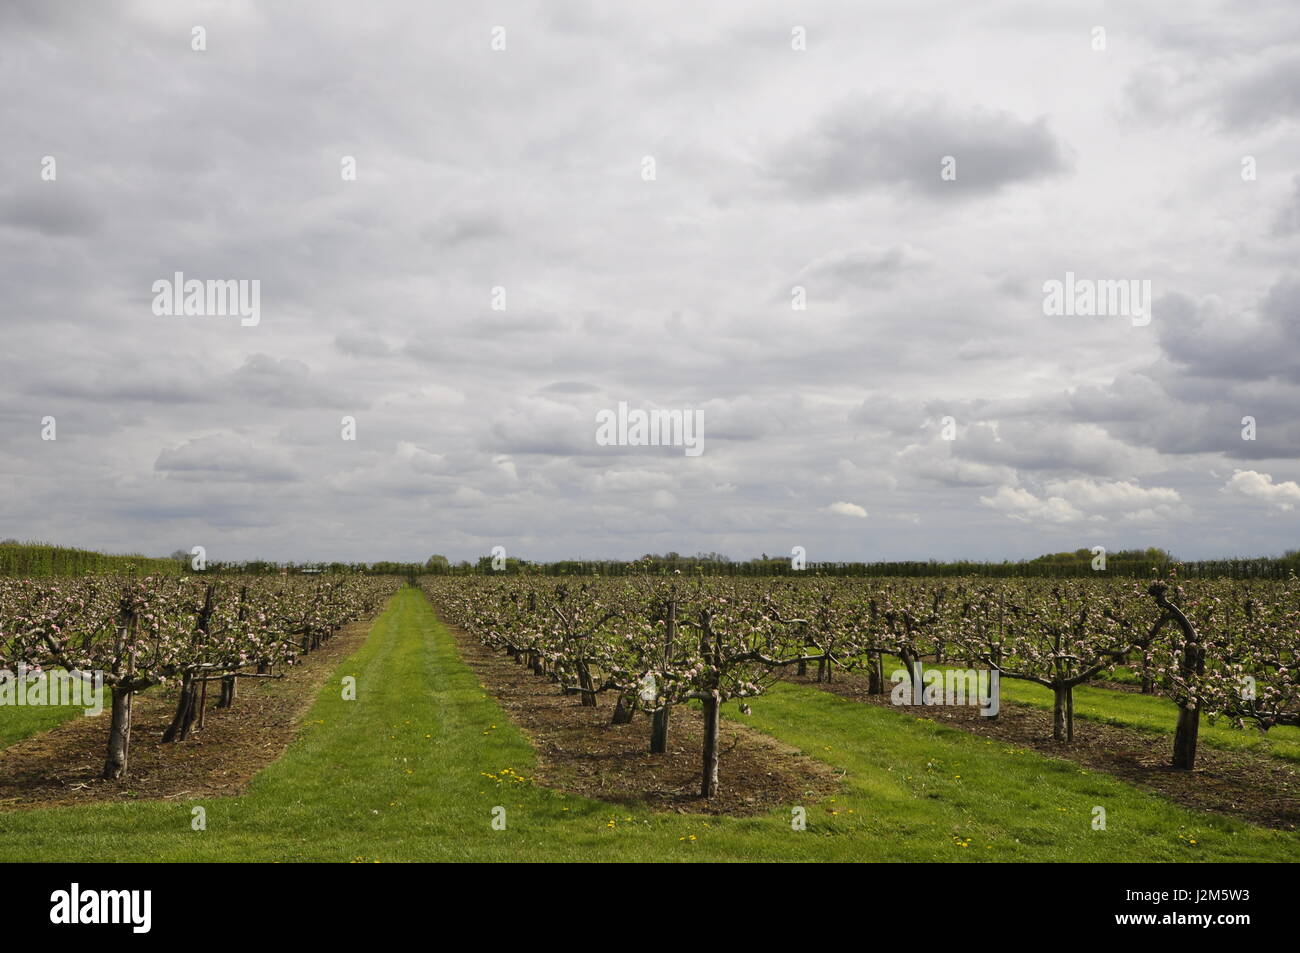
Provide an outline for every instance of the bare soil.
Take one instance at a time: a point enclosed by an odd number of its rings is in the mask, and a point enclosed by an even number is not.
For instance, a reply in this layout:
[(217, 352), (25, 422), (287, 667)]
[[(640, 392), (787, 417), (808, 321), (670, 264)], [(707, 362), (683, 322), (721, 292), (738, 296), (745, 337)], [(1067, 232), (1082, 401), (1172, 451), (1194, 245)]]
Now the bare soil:
[(611, 802), (679, 813), (750, 815), (764, 813), (779, 806), (820, 801), (840, 789), (836, 771), (761, 732), (729, 719), (721, 727), (720, 791), (712, 800), (700, 797), (703, 728), (701, 713), (686, 707), (672, 709), (666, 753), (649, 754), (650, 718), (639, 711), (629, 724), (610, 724), (615, 699), (602, 694), (596, 707), (583, 707), (579, 695), (567, 696), (548, 677), (535, 674), (503, 654), (495, 653), (461, 630), (450, 626), (462, 658), (478, 676), (481, 683), (531, 742), (539, 758), (532, 780), (554, 789)]

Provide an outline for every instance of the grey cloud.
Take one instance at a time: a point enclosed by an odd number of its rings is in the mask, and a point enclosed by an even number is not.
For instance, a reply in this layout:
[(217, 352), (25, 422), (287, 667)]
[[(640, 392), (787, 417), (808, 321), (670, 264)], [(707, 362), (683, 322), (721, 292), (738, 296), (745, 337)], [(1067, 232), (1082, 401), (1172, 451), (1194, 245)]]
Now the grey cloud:
[[(887, 247), (858, 249), (824, 257), (809, 263), (796, 278), (798, 282), (812, 285), (814, 293), (829, 289), (879, 287), (890, 283), (905, 272), (927, 268), (932, 258), (922, 250), (906, 244), (900, 244)], [(790, 291), (782, 288), (778, 297), (786, 298)]]
[(1185, 297), (1169, 298), (1159, 306), (1161, 317), (1158, 328), (1160, 344), (1168, 358), (1198, 376), (1224, 378), (1241, 381), (1257, 381), (1274, 377), (1295, 383), (1300, 380), (1300, 278), (1285, 276), (1274, 283), (1251, 314), (1232, 315), (1216, 302), (1196, 303)]
[(1242, 47), (1208, 56), (1194, 49), (1139, 66), (1128, 79), (1124, 93), (1128, 108), (1142, 120), (1170, 124), (1194, 119), (1232, 134), (1265, 131), (1300, 118), (1300, 53), (1294, 42), (1297, 25), (1294, 21), (1289, 26), (1291, 41), (1284, 40), (1285, 33), (1276, 34), (1269, 49), (1243, 51)]
[(154, 468), (175, 478), (198, 481), (227, 480), (246, 482), (276, 482), (294, 480), (299, 475), (297, 470), (284, 453), (231, 435), (217, 434), (192, 439), (174, 448), (164, 448), (159, 454)]
[(27, 230), (51, 237), (89, 237), (100, 230), (103, 218), (100, 208), (84, 187), (67, 181), (68, 169), (63, 180), (42, 181), (37, 178), (34, 164), (30, 184), (13, 188), (0, 201), (0, 224), (10, 228)]
[(346, 354), (362, 357), (383, 357), (391, 354), (391, 349), (381, 336), (360, 330), (350, 330), (339, 333), (334, 340), (335, 348)]
[(591, 394), (598, 393), (601, 389), (594, 385), (582, 382), (570, 381), (558, 381), (541, 388), (542, 393), (573, 394)]
[(1219, 108), (1220, 121), (1229, 129), (1240, 130), (1253, 128), (1276, 121), (1300, 119), (1300, 52), (1287, 51), (1278, 56), (1262, 58), (1228, 84), (1222, 93)]
[(1045, 420), (1022, 420), (1002, 423), (997, 426), (981, 424), (967, 428), (966, 433), (953, 442), (953, 453), (959, 457), (983, 463), (1008, 466), (1029, 470), (1074, 471), (1089, 475), (1125, 476), (1151, 467), (1154, 454), (1126, 444), (1109, 435), (1103, 428), (1085, 424), (1068, 424)]
[(283, 408), (354, 407), (365, 406), (364, 402), (349, 400), (330, 382), (314, 377), (307, 363), (293, 358), (277, 358), (258, 353), (248, 357), (242, 365), (227, 377), (228, 385), (245, 398), (261, 404)]
[[(908, 101), (877, 95), (850, 98), (822, 116), (810, 130), (788, 142), (772, 161), (770, 174), (797, 195), (820, 197), (852, 194), (902, 185), (928, 197), (987, 195), (1015, 182), (1029, 181), (1064, 171), (1068, 166), (1065, 149), (1049, 129), (1045, 116), (1026, 121), (1004, 111), (957, 107), (928, 99)], [(950, 181), (941, 180), (941, 160), (947, 155), (956, 159), (956, 178)]]
[(506, 226), (494, 212), (467, 212), (453, 214), (433, 227), (425, 230), (421, 236), (427, 240), (443, 245), (459, 245), (464, 243), (496, 239), (507, 234)]
[(1292, 177), (1292, 186), (1291, 193), (1283, 207), (1278, 212), (1273, 223), (1272, 230), (1273, 236), (1284, 237), (1300, 234), (1300, 175)]

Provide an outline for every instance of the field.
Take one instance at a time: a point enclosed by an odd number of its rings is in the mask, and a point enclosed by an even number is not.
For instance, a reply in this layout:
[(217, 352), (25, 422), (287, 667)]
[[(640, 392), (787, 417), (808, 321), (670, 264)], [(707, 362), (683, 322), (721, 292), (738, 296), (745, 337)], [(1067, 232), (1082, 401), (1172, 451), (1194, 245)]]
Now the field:
[[(1263, 826), (1217, 811), (1191, 809), (1109, 774), (889, 706), (845, 698), (808, 678), (780, 678), (756, 694), (721, 704), (722, 718), (745, 738), (758, 732), (791, 751), (792, 765), (809, 758), (835, 779), (833, 789), (740, 816), (708, 812), (706, 799), (671, 810), (652, 810), (648, 804), (596, 799), (547, 779), (564, 777), (552, 755), (540, 756), (507, 713), (510, 698), (499, 701), (465, 660), (467, 634), (453, 634), (418, 588), (396, 590), (355, 651), (330, 669), (287, 750), (231, 796), (137, 799), (127, 778), (96, 801), (0, 810), (0, 860), (277, 860), (281, 861), (548, 860), (1278, 861), (1294, 860), (1300, 841), (1292, 822)], [(1167, 748), (1172, 725), (1169, 700), (1098, 687), (1081, 696), (1075, 711), (1081, 722), (1095, 718), (1149, 733), (1153, 747)], [(5, 742), (51, 726), (47, 717), (3, 710)], [(1204, 745), (1239, 750), (1261, 743), (1250, 731), (1221, 727), (1202, 736)], [(1296, 730), (1275, 727), (1270, 751), (1253, 753), (1289, 771)], [(1051, 698), (1007, 696), (1008, 705), (1051, 706)], [(571, 710), (589, 708), (554, 685), (551, 693)], [(645, 736), (651, 715), (639, 713), (625, 728)], [(0, 755), (0, 777), (16, 769), (6, 752)], [(205, 829), (194, 830), (195, 807), (205, 810)], [(718, 776), (724, 789), (729, 780), (725, 751)], [(355, 677), (355, 700), (345, 698), (347, 676)], [(607, 721), (611, 707), (603, 701), (593, 711)], [(1105, 829), (1095, 824), (1098, 806), (1105, 809)], [(202, 730), (173, 753), (203, 740)], [(212, 712), (212, 726), (229, 713)], [(792, 822), (802, 808), (806, 824)]]

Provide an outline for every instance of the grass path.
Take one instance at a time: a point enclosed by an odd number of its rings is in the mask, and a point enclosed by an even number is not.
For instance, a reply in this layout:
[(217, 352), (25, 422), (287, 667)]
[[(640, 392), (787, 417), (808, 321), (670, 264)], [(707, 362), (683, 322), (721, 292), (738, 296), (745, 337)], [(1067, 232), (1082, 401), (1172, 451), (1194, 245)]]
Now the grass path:
[[(788, 809), (749, 819), (656, 815), (562, 795), (510, 777), (527, 777), (534, 762), (532, 750), (456, 655), (453, 641), (418, 591), (405, 588), (378, 619), (366, 644), (340, 667), (319, 697), (300, 738), (238, 798), (206, 801), (207, 831), (191, 831), (191, 803), (121, 803), (0, 813), (0, 860), (364, 860), (1053, 860), (1288, 860), (1300, 851), (1300, 837), (1188, 812), (1108, 778), (893, 711), (849, 702), (811, 687), (786, 685), (756, 702), (748, 722), (846, 771), (846, 789), (831, 802), (807, 805), (807, 831), (792, 831)], [(358, 700), (341, 700), (340, 678), (357, 677)], [(1106, 807), (1107, 831), (1091, 830), (1093, 806)], [(491, 829), (493, 806), (505, 807), (506, 830)]]

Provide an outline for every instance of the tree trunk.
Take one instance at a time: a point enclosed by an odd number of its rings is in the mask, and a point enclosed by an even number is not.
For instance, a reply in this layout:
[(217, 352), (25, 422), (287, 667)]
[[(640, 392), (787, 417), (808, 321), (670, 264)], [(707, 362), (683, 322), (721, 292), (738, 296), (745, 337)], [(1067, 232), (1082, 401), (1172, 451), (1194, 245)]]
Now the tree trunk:
[(185, 672), (182, 677), (182, 681), (176, 709), (172, 720), (162, 736), (163, 742), (172, 742), (183, 739), (187, 736), (189, 725), (192, 720), (195, 706), (195, 688), (192, 672)]
[(1068, 687), (1056, 686), (1054, 690), (1053, 723), (1053, 739), (1059, 741), (1067, 741), (1072, 740), (1072, 689)]
[[(903, 648), (900, 652), (900, 657), (904, 664), (909, 679), (914, 687), (914, 695), (911, 702), (914, 705), (922, 705), (924, 696), (924, 668), (920, 657), (909, 650)], [(919, 692), (915, 690), (919, 686)]]
[[(202, 730), (205, 724), (208, 682), (205, 678), (201, 683), (198, 703), (196, 724), (194, 726), (194, 730)], [(184, 733), (184, 737), (188, 737), (188, 730)]]
[(878, 653), (872, 653), (868, 667), (869, 684), (868, 691), (871, 695), (884, 694), (883, 657)]
[(1182, 685), (1179, 691), (1188, 693), (1186, 700), (1179, 702), (1179, 715), (1175, 734), (1172, 767), (1181, 770), (1194, 770), (1200, 714), (1200, 703), (1197, 692), (1200, 680), (1204, 675), (1204, 648), (1194, 626), (1182, 611), (1167, 598), (1167, 584), (1157, 582), (1148, 591), (1167, 615), (1177, 623), (1183, 635), (1183, 652), (1179, 663)]
[(796, 674), (800, 677), (805, 677), (807, 674), (807, 661), (800, 660), (797, 664)]
[[(664, 754), (666, 750), (669, 725), (669, 706), (666, 705), (653, 713), (650, 746), (650, 753)], [(663, 652), (663, 664), (665, 674), (671, 659), (673, 642), (676, 630), (676, 597), (669, 597), (665, 622), (665, 640)]]
[(131, 728), (131, 713), (133, 693), (114, 686), (111, 695), (111, 719), (106, 761), (103, 775), (104, 779), (118, 779), (124, 776), (127, 771)]
[(1178, 721), (1175, 735), (1172, 765), (1175, 769), (1194, 770), (1199, 729), (1200, 707), (1180, 707)]
[(611, 724), (627, 724), (632, 722), (635, 711), (635, 705), (631, 701), (627, 695), (620, 695), (613, 713)]
[(720, 741), (721, 703), (716, 696), (704, 700), (704, 729), (701, 797), (711, 798), (718, 793), (718, 772)]
[(237, 694), (237, 677), (233, 675), (223, 677), (221, 684), (221, 692), (217, 707), (220, 708), (232, 708)]
[(652, 719), (652, 727), (650, 745), (650, 752), (659, 754), (666, 753), (670, 709), (666, 706), (654, 712)]
[(587, 664), (583, 661), (578, 667), (580, 686), (586, 690), (582, 692), (581, 705), (584, 707), (597, 707), (597, 700), (594, 691), (594, 684), (589, 671)]

